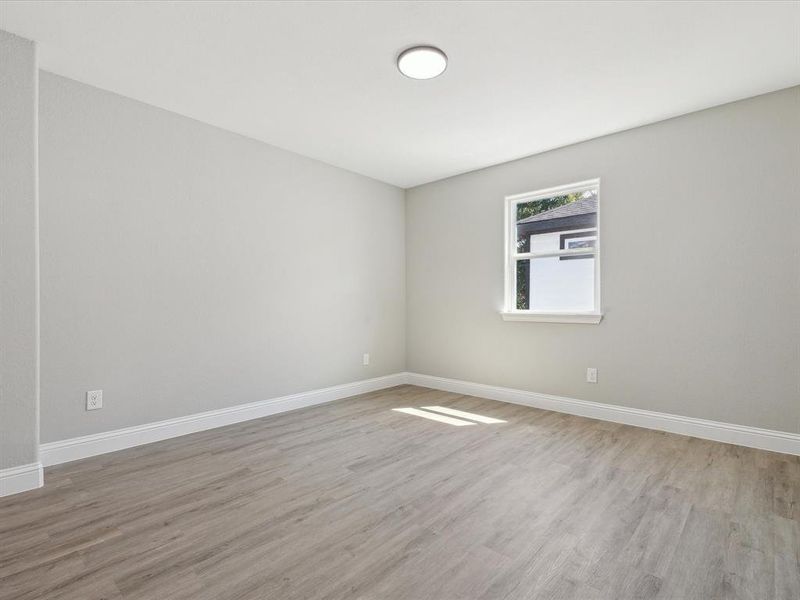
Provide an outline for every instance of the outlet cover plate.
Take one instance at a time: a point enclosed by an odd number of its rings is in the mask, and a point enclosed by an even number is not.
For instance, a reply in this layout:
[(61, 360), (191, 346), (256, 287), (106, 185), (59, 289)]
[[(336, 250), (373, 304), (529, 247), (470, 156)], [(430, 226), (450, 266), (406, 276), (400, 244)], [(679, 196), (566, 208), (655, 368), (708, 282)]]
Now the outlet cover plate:
[(103, 406), (103, 394), (102, 390), (94, 390), (86, 392), (86, 410), (88, 411), (101, 409)]

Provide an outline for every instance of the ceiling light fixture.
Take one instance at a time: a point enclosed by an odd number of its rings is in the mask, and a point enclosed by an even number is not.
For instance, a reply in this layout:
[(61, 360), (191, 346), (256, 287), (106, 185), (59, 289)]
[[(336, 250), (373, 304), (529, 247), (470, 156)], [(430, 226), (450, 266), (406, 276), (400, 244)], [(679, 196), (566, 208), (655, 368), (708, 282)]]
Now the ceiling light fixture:
[(397, 57), (397, 65), (400, 72), (407, 77), (420, 80), (429, 79), (436, 77), (445, 71), (447, 64), (447, 57), (443, 51), (433, 46), (416, 46), (405, 50)]

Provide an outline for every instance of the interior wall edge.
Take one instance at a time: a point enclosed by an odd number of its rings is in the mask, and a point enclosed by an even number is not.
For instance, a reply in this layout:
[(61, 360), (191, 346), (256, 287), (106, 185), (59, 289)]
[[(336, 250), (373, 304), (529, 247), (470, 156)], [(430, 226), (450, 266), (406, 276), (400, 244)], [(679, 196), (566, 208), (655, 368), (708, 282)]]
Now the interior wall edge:
[(36, 489), (43, 486), (43, 466), (41, 462), (27, 464), (0, 470), (0, 497), (7, 496)]

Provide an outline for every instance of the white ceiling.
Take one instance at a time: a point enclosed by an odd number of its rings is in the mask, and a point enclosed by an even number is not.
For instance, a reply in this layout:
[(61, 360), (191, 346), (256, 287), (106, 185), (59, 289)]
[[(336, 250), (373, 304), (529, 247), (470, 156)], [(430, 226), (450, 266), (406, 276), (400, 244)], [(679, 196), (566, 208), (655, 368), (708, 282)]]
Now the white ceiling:
[[(800, 83), (800, 3), (796, 2), (182, 2), (25, 2), (0, 4), (0, 28), (39, 42), (41, 68), (403, 187), (412, 186), (631, 127)], [(398, 74), (393, 61), (400, 50), (417, 43), (438, 45), (451, 59), (445, 75), (430, 81), (413, 81)]]

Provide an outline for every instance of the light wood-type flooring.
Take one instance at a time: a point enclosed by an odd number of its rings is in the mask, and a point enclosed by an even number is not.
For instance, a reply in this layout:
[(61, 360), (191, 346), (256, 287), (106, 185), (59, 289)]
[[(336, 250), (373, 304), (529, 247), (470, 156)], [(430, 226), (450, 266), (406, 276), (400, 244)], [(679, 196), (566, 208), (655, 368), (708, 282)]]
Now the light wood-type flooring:
[[(800, 596), (800, 458), (409, 386), (395, 388), (46, 469), (44, 489), (0, 499), (0, 600), (179, 600), (307, 600), (624, 599), (628, 598), (797, 600)], [(435, 404), (506, 421), (458, 426), (392, 410)]]

